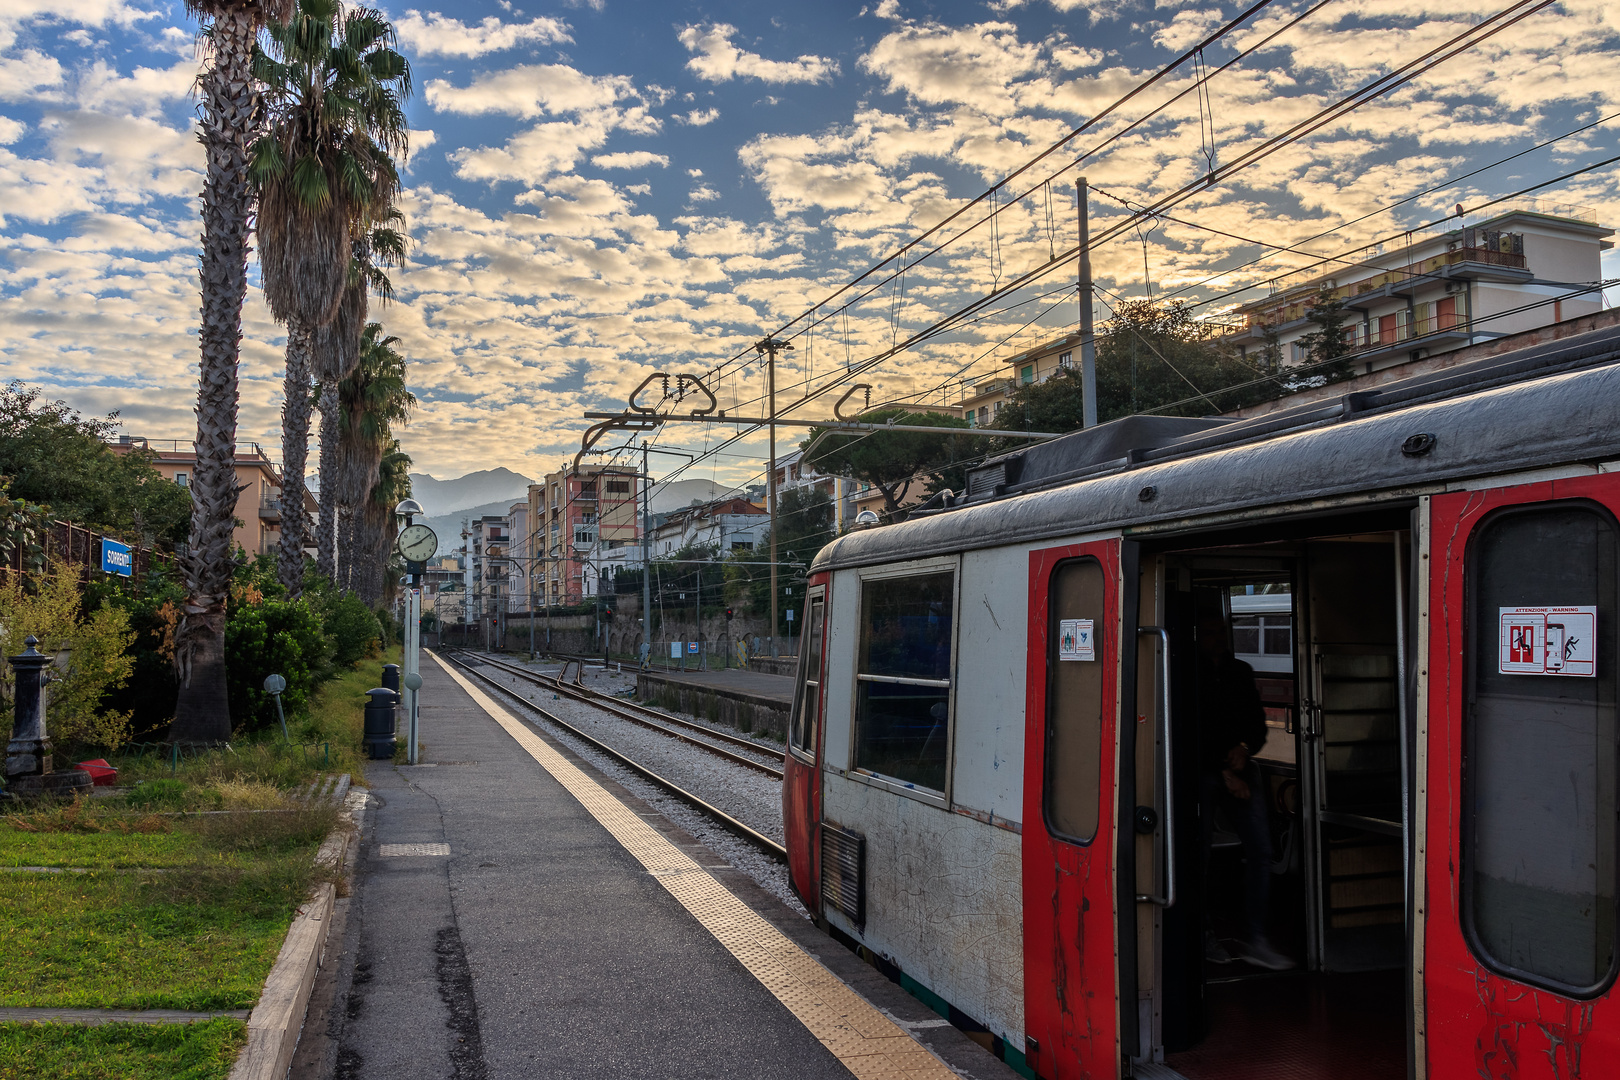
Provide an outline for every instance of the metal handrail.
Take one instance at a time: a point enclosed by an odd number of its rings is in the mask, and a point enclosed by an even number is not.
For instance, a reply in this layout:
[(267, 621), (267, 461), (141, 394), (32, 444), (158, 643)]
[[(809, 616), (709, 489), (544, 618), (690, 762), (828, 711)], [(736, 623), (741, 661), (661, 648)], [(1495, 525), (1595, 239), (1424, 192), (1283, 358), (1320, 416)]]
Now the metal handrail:
[(1163, 651), (1161, 666), (1164, 699), (1163, 724), (1164, 761), (1162, 774), (1164, 810), (1163, 814), (1165, 859), (1165, 895), (1137, 894), (1136, 901), (1151, 903), (1166, 908), (1172, 907), (1176, 900), (1176, 872), (1174, 828), (1173, 761), (1171, 734), (1171, 689), (1170, 640), (1168, 629), (1156, 626), (1138, 626), (1138, 634), (1155, 634), (1160, 638)]
[(950, 680), (889, 676), (870, 674), (856, 674), (857, 681), (888, 684), (925, 686), (940, 688), (949, 688), (951, 684)]

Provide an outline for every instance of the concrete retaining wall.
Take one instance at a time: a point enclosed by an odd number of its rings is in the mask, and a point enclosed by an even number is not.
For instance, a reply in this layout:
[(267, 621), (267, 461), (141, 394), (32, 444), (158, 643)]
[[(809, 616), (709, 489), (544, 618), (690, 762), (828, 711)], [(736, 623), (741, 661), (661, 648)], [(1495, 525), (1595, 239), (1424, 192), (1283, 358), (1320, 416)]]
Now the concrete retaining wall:
[(732, 727), (746, 734), (763, 735), (786, 742), (790, 705), (782, 701), (666, 678), (654, 673), (638, 673), (636, 687), (637, 700)]

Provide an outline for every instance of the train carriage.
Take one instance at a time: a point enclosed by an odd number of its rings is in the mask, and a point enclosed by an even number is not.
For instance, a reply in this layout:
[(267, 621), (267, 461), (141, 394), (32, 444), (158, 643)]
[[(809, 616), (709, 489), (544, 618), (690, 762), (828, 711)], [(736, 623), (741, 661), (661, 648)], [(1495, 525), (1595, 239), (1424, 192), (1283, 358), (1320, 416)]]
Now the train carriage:
[[(818, 920), (1034, 1075), (1045, 1077), (1572, 1077), (1620, 1074), (1620, 1004), (1616, 1004), (1616, 679), (1620, 672), (1620, 330), (1605, 329), (1246, 421), (1132, 417), (985, 462), (950, 505), (830, 543), (813, 564), (783, 794), (792, 886)], [(1223, 795), (1209, 745), (1233, 655), (1247, 663), (1265, 720)], [(1241, 926), (1262, 926), (1274, 952), (1223, 956)]]

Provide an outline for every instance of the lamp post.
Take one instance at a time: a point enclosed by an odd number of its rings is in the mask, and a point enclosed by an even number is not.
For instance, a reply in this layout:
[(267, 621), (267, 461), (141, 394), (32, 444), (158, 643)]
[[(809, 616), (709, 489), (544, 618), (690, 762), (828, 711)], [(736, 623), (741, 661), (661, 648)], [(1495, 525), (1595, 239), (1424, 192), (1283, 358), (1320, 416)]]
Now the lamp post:
[[(419, 707), (421, 627), (421, 576), (425, 561), (412, 558), (408, 540), (401, 548), (401, 554), (409, 560), (410, 578), (405, 598), (403, 660), (405, 688), (403, 694), (408, 731), (408, 763), (417, 764)], [(404, 519), (406, 528), (400, 534), (402, 539), (406, 538), (414, 525), (414, 516), (426, 513), (420, 503), (413, 499), (405, 499), (395, 507), (394, 515)], [(437, 538), (433, 536), (432, 543), (436, 553)], [(432, 537), (432, 531), (427, 529), (426, 536)]]

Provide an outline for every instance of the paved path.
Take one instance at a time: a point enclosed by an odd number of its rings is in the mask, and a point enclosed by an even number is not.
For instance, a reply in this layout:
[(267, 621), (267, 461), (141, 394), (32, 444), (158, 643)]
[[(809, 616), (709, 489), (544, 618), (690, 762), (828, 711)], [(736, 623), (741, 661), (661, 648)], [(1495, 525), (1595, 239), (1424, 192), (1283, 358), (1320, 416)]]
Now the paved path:
[[(846, 996), (851, 984), (884, 1005), (888, 1015), (910, 1018), (935, 1043), (978, 1056), (981, 1077), (1012, 1075), (906, 995), (621, 788), (508, 717), (509, 733), (432, 659), (423, 658), (422, 766), (395, 768), (379, 763), (367, 774), (373, 798), (360, 847), (348, 953), (333, 1009), (337, 1078), (661, 1077), (846, 1078), (852, 1073), (694, 913), (622, 838), (626, 828), (705, 869), (698, 876), (714, 880), (789, 937), (819, 940)], [(905, 1038), (927, 1069), (895, 1075), (930, 1075), (939, 1061)], [(616, 832), (604, 826), (603, 805), (620, 817)]]

